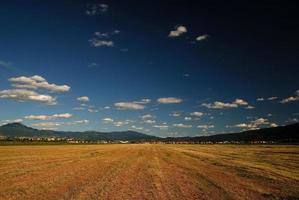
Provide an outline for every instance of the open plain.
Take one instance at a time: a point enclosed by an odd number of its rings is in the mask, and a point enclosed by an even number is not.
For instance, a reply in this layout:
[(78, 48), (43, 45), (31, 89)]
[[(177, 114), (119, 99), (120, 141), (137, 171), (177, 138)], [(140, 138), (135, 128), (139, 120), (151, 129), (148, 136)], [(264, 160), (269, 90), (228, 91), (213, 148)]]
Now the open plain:
[(177, 145), (127, 144), (125, 145), (54, 145), (0, 146), (0, 199), (106, 199), (180, 199), (218, 199), (299, 199), (299, 146), (282, 145)]

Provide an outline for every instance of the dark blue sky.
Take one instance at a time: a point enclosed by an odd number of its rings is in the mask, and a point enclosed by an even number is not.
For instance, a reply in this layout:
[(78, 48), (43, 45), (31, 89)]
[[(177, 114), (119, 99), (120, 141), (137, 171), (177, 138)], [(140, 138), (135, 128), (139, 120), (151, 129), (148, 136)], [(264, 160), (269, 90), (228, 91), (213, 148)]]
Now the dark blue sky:
[(0, 124), (21, 120), (24, 124), (37, 128), (67, 130), (93, 130), (106, 131), (131, 129), (160, 136), (200, 135), (245, 130), (294, 123), (299, 117), (298, 40), (298, 5), (293, 1), (250, 1), (246, 2), (230, 1), (223, 2), (217, 1), (32, 1), (17, 1), (12, 0), (0, 2)]

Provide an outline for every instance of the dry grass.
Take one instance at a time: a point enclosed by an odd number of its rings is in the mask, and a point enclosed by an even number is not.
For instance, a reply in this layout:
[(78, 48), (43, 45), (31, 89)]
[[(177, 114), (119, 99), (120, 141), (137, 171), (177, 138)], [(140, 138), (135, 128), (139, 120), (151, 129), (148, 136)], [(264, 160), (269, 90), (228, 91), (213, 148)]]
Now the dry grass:
[(299, 146), (262, 146), (226, 145), (144, 145), (66, 145), (44, 146), (0, 146), (0, 199), (131, 199), (218, 199), (299, 199)]

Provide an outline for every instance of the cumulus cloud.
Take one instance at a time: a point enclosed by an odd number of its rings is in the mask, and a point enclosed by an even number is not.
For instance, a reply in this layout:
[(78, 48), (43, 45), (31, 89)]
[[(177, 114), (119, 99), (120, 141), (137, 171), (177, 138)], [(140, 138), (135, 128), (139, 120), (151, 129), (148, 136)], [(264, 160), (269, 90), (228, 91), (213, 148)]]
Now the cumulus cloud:
[(297, 101), (299, 100), (299, 91), (298, 89), (295, 93), (295, 95), (293, 96), (288, 97), (284, 99), (279, 103), (282, 103), (283, 104), (292, 102)]
[(119, 103), (114, 103), (114, 105), (117, 109), (121, 109), (126, 110), (126, 109), (133, 110), (138, 110), (143, 109), (146, 107), (142, 104), (131, 102), (117, 102)]
[(195, 39), (198, 41), (206, 40), (209, 36), (208, 34), (204, 34), (199, 36)]
[(163, 97), (165, 98), (161, 98), (157, 99), (157, 102), (160, 103), (165, 104), (180, 103), (183, 101), (182, 99), (174, 97)]
[(95, 3), (91, 4), (87, 4), (87, 6), (86, 15), (91, 16), (97, 15), (98, 14), (102, 12), (107, 12), (109, 7), (107, 4), (98, 4)]
[(187, 32), (187, 28), (185, 26), (179, 25), (181, 26), (177, 26), (175, 29), (175, 30), (170, 31), (169, 36), (170, 37), (177, 37)]
[(248, 123), (242, 123), (234, 125), (233, 127), (236, 127), (249, 130), (255, 130), (261, 128), (258, 126), (265, 125), (270, 125), (270, 121), (269, 123), (268, 119), (263, 118), (259, 118), (257, 119), (256, 119), (252, 121), (251, 121)]
[(73, 115), (69, 113), (64, 113), (62, 114), (46, 115), (29, 115), (24, 117), (25, 119), (32, 120), (53, 120), (59, 118), (71, 118)]
[(203, 103), (202, 106), (212, 109), (225, 109), (236, 108), (240, 106), (245, 106), (249, 104), (244, 100), (242, 99), (236, 99), (231, 103), (226, 103), (218, 101), (216, 101), (212, 103)]
[(43, 89), (48, 90), (51, 92), (66, 92), (70, 90), (70, 86), (66, 85), (58, 85), (51, 83), (53, 84), (48, 83), (46, 79), (41, 76), (37, 75), (33, 75), (35, 76), (27, 77), (26, 76), (14, 77), (10, 78), (9, 81), (13, 83), (12, 86), (17, 88), (26, 89)]
[(144, 120), (147, 119), (152, 119), (154, 117), (150, 114), (147, 114), (140, 117)]
[(264, 101), (265, 99), (261, 97), (256, 99), (258, 101)]
[(85, 96), (81, 96), (83, 97), (78, 97), (77, 100), (81, 102), (88, 102), (89, 101), (89, 97)]
[(193, 125), (188, 125), (180, 123), (178, 124), (173, 124), (174, 127), (179, 128), (191, 128), (192, 126)]
[(190, 113), (191, 116), (200, 117), (204, 115), (204, 113), (200, 112), (196, 112), (198, 111)]
[(4, 98), (13, 99), (21, 102), (28, 101), (33, 101), (38, 102), (45, 103), (49, 105), (53, 105), (57, 104), (56, 99), (56, 97), (53, 97), (49, 95), (40, 94), (34, 91), (29, 90), (25, 89), (11, 89), (7, 90), (4, 90), (0, 91), (0, 98)]

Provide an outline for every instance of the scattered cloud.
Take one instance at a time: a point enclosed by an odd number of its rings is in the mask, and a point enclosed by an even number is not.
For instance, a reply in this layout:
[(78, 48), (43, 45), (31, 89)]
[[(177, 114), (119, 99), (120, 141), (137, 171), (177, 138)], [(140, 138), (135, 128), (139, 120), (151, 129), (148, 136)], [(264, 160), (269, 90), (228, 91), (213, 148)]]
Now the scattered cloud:
[(33, 75), (35, 76), (27, 77), (26, 76), (14, 77), (10, 78), (9, 80), (12, 84), (12, 86), (16, 88), (27, 89), (43, 89), (47, 90), (51, 92), (68, 92), (70, 89), (71, 88), (67, 85), (60, 85), (52, 84), (48, 83), (46, 79), (41, 76), (37, 75)]
[(89, 41), (91, 45), (91, 46), (96, 47), (100, 47), (104, 46), (108, 47), (112, 47), (114, 46), (114, 42), (111, 40), (103, 40), (95, 38), (90, 39)]
[(89, 64), (88, 67), (93, 68), (98, 66), (98, 64), (94, 62), (93, 62)]
[(256, 108), (254, 106), (248, 105), (249, 106), (245, 107), (245, 109), (249, 109), (248, 110)]
[(132, 125), (131, 128), (138, 130), (143, 130), (145, 128), (141, 127), (138, 127), (134, 125)]
[(119, 103), (114, 103), (114, 106), (118, 109), (127, 110), (125, 109), (132, 110), (138, 110), (143, 109), (146, 107), (142, 104), (131, 102), (117, 102)]
[(108, 38), (112, 36), (120, 33), (120, 31), (119, 30), (115, 30), (111, 32), (95, 32), (94, 35), (100, 38)]
[(241, 128), (245, 130), (255, 130), (261, 128), (258, 126), (265, 125), (270, 125), (269, 121), (268, 120), (268, 119), (263, 118), (260, 118), (256, 119), (252, 121), (251, 121), (248, 123), (242, 123), (234, 125), (233, 127), (236, 127)]
[(59, 118), (71, 118), (73, 115), (69, 113), (64, 113), (62, 114), (46, 115), (29, 115), (24, 117), (25, 119), (32, 120), (53, 120)]
[(115, 122), (114, 121), (112, 118), (108, 117), (105, 118), (104, 119), (103, 117), (102, 122), (106, 124), (111, 123)]
[(283, 104), (292, 102), (297, 101), (299, 100), (299, 91), (298, 89), (295, 93), (295, 95), (293, 96), (288, 97), (284, 99), (279, 103), (282, 103)]
[(165, 130), (168, 129), (169, 126), (164, 124), (160, 125), (155, 125), (152, 127), (157, 128), (161, 130)]
[(187, 28), (185, 26), (179, 25), (181, 26), (177, 26), (175, 29), (175, 30), (170, 31), (169, 36), (170, 37), (177, 37), (187, 32)]
[(258, 101), (264, 101), (265, 99), (261, 97), (256, 99)]
[(179, 98), (171, 97), (163, 97), (165, 98), (161, 98), (157, 99), (157, 101), (158, 103), (167, 104), (179, 103), (183, 102), (183, 100)]
[(30, 101), (45, 103), (49, 105), (55, 105), (57, 104), (56, 99), (56, 97), (53, 97), (49, 95), (40, 94), (34, 91), (29, 90), (25, 89), (11, 89), (7, 90), (4, 90), (0, 91), (0, 98), (4, 98), (13, 99), (21, 102)]
[(198, 41), (202, 41), (205, 40), (210, 36), (208, 34), (204, 34), (199, 36), (195, 39)]
[(91, 16), (93, 16), (103, 12), (107, 12), (109, 7), (107, 4), (98, 4), (92, 3), (94, 4), (87, 4), (87, 6), (86, 15)]
[(272, 127), (277, 127), (279, 126), (275, 123), (271, 123), (270, 126), (270, 127), (274, 128)]
[(145, 98), (143, 99), (142, 99), (139, 101), (135, 101), (132, 103), (143, 104), (147, 104), (151, 102), (151, 99)]
[(181, 112), (177, 111), (175, 111), (171, 113), (170, 112), (169, 116), (176, 117), (180, 117), (181, 116)]
[(174, 127), (179, 128), (191, 128), (192, 126), (193, 125), (188, 125), (180, 123), (178, 124), (173, 124)]
[(267, 98), (267, 100), (271, 101), (274, 100), (278, 99), (278, 97), (274, 96), (272, 97)]
[(88, 102), (89, 101), (89, 97), (85, 96), (80, 96), (82, 97), (78, 97), (77, 100), (81, 102)]
[(198, 125), (197, 128), (204, 129), (209, 129), (214, 128), (214, 125)]
[(6, 124), (13, 123), (19, 123), (23, 121), (22, 119), (15, 119), (13, 120), (2, 120), (0, 124), (1, 126)]
[(201, 112), (196, 112), (198, 111), (190, 113), (191, 116), (200, 117), (201, 117), (205, 114)]
[(189, 121), (192, 120), (192, 117), (185, 117), (184, 119), (185, 121)]
[(212, 109), (225, 109), (236, 108), (240, 106), (245, 106), (249, 104), (244, 100), (242, 99), (234, 99), (236, 100), (231, 103), (226, 103), (218, 101), (216, 101), (212, 103), (203, 103), (202, 106)]
[(48, 127), (63, 126), (69, 126), (74, 125), (85, 124), (89, 123), (89, 120), (77, 120), (79, 121), (67, 122), (45, 122), (32, 124), (32, 126), (39, 127)]

